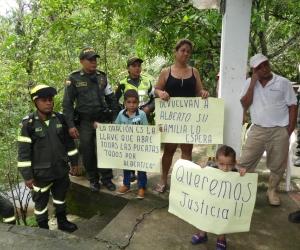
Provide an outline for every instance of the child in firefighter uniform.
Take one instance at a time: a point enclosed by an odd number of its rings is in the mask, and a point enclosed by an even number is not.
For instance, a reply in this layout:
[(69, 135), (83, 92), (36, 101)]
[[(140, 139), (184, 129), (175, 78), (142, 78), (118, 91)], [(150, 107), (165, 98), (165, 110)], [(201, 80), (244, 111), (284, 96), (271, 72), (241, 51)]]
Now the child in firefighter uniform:
[[(32, 189), (32, 198), (35, 203), (34, 213), (39, 226), (41, 228), (49, 229), (48, 222), (48, 212), (47, 205), (49, 200), (50, 190), (51, 192), (56, 213), (58, 229), (70, 232), (76, 231), (77, 227), (74, 223), (69, 222), (66, 217), (66, 194), (70, 185), (69, 172), (73, 175), (77, 174), (78, 168), (78, 152), (65, 124), (62, 114), (53, 111), (54, 102), (53, 98), (57, 93), (56, 89), (45, 85), (39, 85), (31, 90), (31, 98), (37, 110), (28, 117), (25, 117), (22, 122), (21, 134), (18, 138), (18, 169), (24, 178), (25, 184), (28, 188)], [(71, 162), (71, 170), (68, 163), (69, 159)]]
[(15, 214), (14, 210), (14, 206), (12, 202), (4, 196), (0, 195), (0, 216), (1, 216), (4, 223), (11, 224), (16, 224)]

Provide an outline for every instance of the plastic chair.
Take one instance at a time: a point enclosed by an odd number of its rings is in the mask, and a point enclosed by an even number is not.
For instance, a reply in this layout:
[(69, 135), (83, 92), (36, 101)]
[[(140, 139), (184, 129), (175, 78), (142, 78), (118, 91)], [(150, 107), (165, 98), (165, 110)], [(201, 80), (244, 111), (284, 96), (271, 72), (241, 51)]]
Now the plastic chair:
[[(293, 166), (292, 159), (293, 155), (294, 145), (296, 138), (295, 132), (293, 132), (290, 137), (289, 151), (287, 157), (286, 174), (286, 191), (288, 191), (290, 190), (291, 172), (291, 167)], [(246, 132), (245, 135), (245, 140), (247, 137), (248, 132), (251, 128), (252, 126), (252, 124)], [(262, 155), (266, 157), (266, 152)]]
[(208, 158), (212, 158), (214, 159), (216, 155), (216, 150), (217, 152), (216, 148), (217, 150), (217, 145), (213, 144), (209, 144), (207, 147), (206, 156), (210, 157)]
[(245, 139), (247, 138), (246, 132), (248, 132), (247, 128), (248, 124), (249, 123), (244, 123), (242, 127), (242, 133), (241, 142), (240, 151), (240, 155), (241, 157), (242, 150), (245, 143)]
[(206, 164), (208, 166), (215, 166), (215, 158), (217, 149), (217, 145), (215, 144), (210, 144), (207, 146), (206, 155), (208, 158), (208, 160)]

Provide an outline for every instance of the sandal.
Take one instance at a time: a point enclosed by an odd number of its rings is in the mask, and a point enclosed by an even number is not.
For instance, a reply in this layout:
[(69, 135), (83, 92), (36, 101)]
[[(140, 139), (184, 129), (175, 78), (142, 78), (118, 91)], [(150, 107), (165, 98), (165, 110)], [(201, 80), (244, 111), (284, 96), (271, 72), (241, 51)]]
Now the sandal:
[(219, 240), (218, 238), (216, 246), (216, 250), (226, 250), (226, 239), (222, 240)]
[(166, 188), (166, 184), (164, 185), (160, 185), (158, 182), (156, 189), (156, 191), (160, 193), (164, 193), (164, 192)]
[(194, 244), (200, 244), (207, 241), (208, 239), (208, 237), (205, 233), (205, 236), (203, 237), (199, 234), (201, 233), (199, 233), (195, 235), (191, 238), (191, 242)]

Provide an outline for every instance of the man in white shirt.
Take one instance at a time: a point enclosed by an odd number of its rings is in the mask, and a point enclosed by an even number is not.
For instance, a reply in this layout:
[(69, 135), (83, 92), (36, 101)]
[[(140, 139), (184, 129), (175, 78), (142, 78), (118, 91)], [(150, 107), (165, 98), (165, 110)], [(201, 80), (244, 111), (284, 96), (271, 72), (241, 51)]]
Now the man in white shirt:
[(266, 164), (270, 171), (269, 185), (267, 193), (270, 205), (280, 205), (280, 200), (276, 193), (276, 190), (285, 172), (286, 164), (286, 158), (289, 147), (289, 137), (294, 130), (297, 117), (297, 99), (295, 93), (289, 80), (283, 77), (277, 75), (271, 72), (271, 68), (267, 57), (261, 54), (257, 54), (250, 59), (250, 66), (253, 73), (251, 78), (247, 79), (245, 87), (240, 100), (244, 109), (250, 109), (251, 120), (253, 125), (248, 133), (248, 136), (243, 149), (241, 157), (237, 164), (239, 171), (243, 173), (248, 172), (253, 172), (265, 150), (267, 154)]

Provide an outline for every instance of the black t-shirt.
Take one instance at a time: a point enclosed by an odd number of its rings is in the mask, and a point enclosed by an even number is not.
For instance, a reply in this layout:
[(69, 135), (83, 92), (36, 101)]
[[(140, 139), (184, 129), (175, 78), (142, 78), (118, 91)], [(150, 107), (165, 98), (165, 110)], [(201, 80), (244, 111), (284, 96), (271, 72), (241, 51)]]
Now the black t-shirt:
[(196, 79), (193, 72), (193, 67), (192, 70), (192, 75), (190, 78), (184, 79), (180, 79), (176, 78), (171, 75), (171, 69), (170, 67), (169, 75), (165, 85), (165, 90), (169, 95), (171, 97), (196, 97)]

